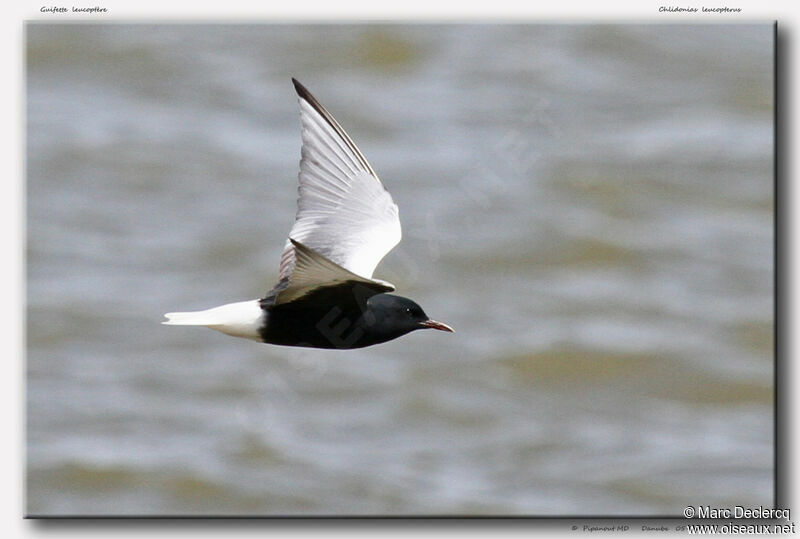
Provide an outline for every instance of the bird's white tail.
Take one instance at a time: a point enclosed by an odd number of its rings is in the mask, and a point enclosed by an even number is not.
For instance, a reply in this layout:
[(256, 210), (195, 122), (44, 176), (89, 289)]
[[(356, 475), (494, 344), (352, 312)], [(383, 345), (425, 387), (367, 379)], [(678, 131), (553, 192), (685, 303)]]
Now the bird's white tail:
[(228, 304), (202, 311), (188, 312), (174, 312), (165, 314), (167, 321), (163, 321), (162, 324), (171, 325), (179, 325), (202, 326), (217, 330), (229, 335), (257, 340), (261, 340), (258, 329), (263, 326), (265, 321), (265, 311), (260, 307), (259, 300), (246, 301)]

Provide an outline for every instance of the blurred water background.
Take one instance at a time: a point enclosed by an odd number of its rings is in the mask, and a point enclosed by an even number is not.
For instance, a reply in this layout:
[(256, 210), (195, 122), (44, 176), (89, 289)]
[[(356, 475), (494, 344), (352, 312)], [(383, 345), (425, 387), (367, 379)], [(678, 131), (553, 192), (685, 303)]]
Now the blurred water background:
[[(544, 25), (28, 24), (26, 30), (27, 159), (27, 513), (34, 515), (442, 515), (679, 515), (685, 505), (773, 505), (773, 215), (773, 25)], [(294, 218), (300, 142), (298, 111), (290, 76), (301, 80), (348, 130), (392, 193), (400, 209), (405, 238), (375, 271), (458, 333), (418, 332), (378, 347), (342, 352), (266, 346), (203, 329), (160, 326), (164, 311), (200, 309), (261, 296), (273, 285), (283, 244)]]

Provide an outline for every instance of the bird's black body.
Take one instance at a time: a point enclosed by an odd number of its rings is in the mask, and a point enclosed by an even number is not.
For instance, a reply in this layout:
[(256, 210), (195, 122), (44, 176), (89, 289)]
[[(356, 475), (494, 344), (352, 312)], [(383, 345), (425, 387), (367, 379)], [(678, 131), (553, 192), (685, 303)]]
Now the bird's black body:
[(347, 282), (337, 286), (321, 288), (290, 303), (276, 304), (268, 297), (261, 300), (261, 307), (266, 313), (266, 323), (259, 331), (264, 342), (272, 344), (331, 349), (354, 349), (381, 343), (394, 339), (415, 330), (429, 327), (422, 324), (429, 320), (419, 305), (409, 299), (388, 294), (378, 294), (357, 282)]

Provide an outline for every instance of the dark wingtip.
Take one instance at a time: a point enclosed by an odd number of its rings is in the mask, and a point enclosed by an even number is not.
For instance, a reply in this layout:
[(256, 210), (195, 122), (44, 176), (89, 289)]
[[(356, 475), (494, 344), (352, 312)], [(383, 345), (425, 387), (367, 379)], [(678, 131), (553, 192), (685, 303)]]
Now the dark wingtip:
[(313, 96), (310, 93), (298, 80), (292, 77), (292, 82), (298, 96), (310, 102), (314, 100)]
[(326, 109), (320, 104), (307, 88), (301, 84), (298, 80), (292, 77), (292, 81), (299, 98), (302, 99), (308, 103), (333, 126), (335, 121), (330, 116)]

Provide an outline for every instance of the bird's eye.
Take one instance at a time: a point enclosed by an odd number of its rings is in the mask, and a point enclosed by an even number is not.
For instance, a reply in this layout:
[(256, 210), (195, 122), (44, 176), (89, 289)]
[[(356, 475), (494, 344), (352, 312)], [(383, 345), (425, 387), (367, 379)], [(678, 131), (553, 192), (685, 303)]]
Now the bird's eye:
[(405, 311), (408, 314), (412, 314), (412, 309), (410, 308), (406, 308)]

